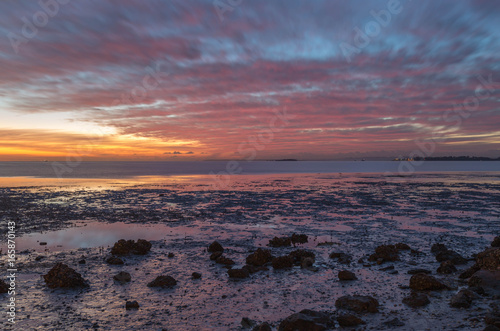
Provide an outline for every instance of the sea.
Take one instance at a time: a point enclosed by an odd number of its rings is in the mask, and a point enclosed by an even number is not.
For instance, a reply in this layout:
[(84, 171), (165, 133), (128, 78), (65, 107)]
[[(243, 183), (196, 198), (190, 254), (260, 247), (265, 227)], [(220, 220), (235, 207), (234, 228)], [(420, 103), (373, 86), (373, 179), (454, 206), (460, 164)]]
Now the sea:
[(379, 173), (393, 175), (411, 175), (417, 173), (467, 172), (500, 172), (500, 161), (494, 161), (182, 161), (140, 162), (119, 161), (103, 162), (78, 162), (50, 161), (48, 162), (0, 162), (0, 177), (68, 178), (125, 178), (145, 176), (220, 175), (290, 174), (354, 173)]

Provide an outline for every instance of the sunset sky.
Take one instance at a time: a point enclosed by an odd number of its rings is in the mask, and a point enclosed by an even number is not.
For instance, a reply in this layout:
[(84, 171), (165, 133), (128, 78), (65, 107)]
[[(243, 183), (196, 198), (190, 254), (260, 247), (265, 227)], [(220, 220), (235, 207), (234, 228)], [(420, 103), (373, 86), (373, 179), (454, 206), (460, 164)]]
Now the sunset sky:
[(305, 160), (322, 160), (404, 156), (419, 148), (423, 139), (441, 138), (431, 155), (457, 155), (500, 156), (500, 6), (497, 0), (444, 1), (220, 0), (109, 1), (49, 0), (35, 1), (7, 0), (0, 2), (0, 160), (58, 160), (77, 155), (87, 160), (178, 160), (243, 159), (254, 150), (256, 159), (295, 158)]

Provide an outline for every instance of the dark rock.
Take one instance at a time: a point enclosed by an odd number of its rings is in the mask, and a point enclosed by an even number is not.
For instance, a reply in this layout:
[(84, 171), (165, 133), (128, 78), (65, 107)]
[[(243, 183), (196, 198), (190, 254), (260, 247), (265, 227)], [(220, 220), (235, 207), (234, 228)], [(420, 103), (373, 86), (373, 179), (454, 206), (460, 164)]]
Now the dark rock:
[(153, 245), (149, 241), (142, 239), (137, 240), (137, 243), (133, 240), (127, 240), (121, 239), (115, 243), (111, 250), (111, 254), (121, 256), (132, 254), (140, 255), (144, 255), (148, 253)]
[(349, 327), (356, 326), (362, 324), (367, 324), (363, 320), (356, 316), (352, 314), (342, 314), (337, 317), (337, 321), (341, 327)]
[(49, 288), (66, 288), (87, 287), (88, 285), (87, 281), (82, 278), (81, 274), (77, 272), (73, 269), (62, 263), (57, 263), (47, 274), (43, 276), (46, 283)]
[(121, 259), (117, 257), (111, 256), (106, 259), (106, 262), (111, 265), (123, 265), (124, 263), (125, 262)]
[(211, 243), (208, 248), (208, 252), (214, 253), (212, 252), (223, 252), (224, 250), (224, 249), (220, 243), (216, 241), (215, 241)]
[(260, 266), (246, 265), (242, 267), (242, 269), (246, 269), (251, 274), (261, 271), (267, 271), (270, 269), (264, 266)]
[(480, 286), (489, 293), (496, 296), (500, 296), (500, 270), (493, 271), (485, 270), (481, 270), (477, 272), (470, 278), (469, 277), (468, 284), (471, 287), (475, 287)]
[(436, 259), (438, 262), (451, 261), (453, 264), (458, 265), (467, 263), (466, 259), (456, 252), (451, 250), (446, 250), (448, 251), (442, 251), (437, 254), (436, 255)]
[(500, 248), (489, 248), (482, 252), (477, 255), (476, 260), (477, 265), (482, 269), (491, 270), (489, 271), (494, 271), (500, 268)]
[(450, 274), (457, 271), (456, 267), (455, 266), (451, 261), (447, 260), (448, 261), (441, 262), (441, 263), (437, 270), (437, 273), (444, 274)]
[(474, 265), (462, 272), (459, 276), (459, 278), (464, 279), (469, 278), (476, 272), (480, 270), (480, 267), (476, 264), (474, 264)]
[(291, 241), (293, 244), (302, 243), (307, 243), (308, 241), (308, 236), (304, 234), (297, 234), (293, 233), (291, 237)]
[(450, 306), (456, 308), (469, 308), (472, 302), (477, 296), (473, 291), (467, 290), (462, 289), (450, 299)]
[(263, 323), (258, 325), (253, 328), (252, 331), (272, 331), (272, 327), (266, 322)]
[(131, 280), (131, 275), (127, 272), (122, 271), (117, 274), (113, 276), (113, 279), (119, 282), (125, 283), (126, 282), (130, 282)]
[(401, 301), (405, 304), (413, 308), (415, 308), (425, 306), (430, 303), (430, 302), (427, 295), (423, 293), (412, 292), (409, 296), (406, 297)]
[(201, 273), (195, 272), (192, 273), (192, 278), (195, 279), (200, 279), (202, 277)]
[(386, 326), (391, 327), (400, 327), (406, 325), (402, 321), (397, 318), (394, 318), (394, 319), (387, 321), (386, 320), (383, 324)]
[(313, 258), (309, 257), (304, 257), (306, 258), (302, 258), (301, 263), (301, 268), (309, 268), (313, 267), (314, 263), (315, 262)]
[(426, 274), (431, 274), (431, 271), (426, 269), (412, 269), (407, 272), (407, 273), (412, 275), (415, 274), (421, 273)]
[(293, 258), (291, 256), (287, 255), (288, 256), (283, 256), (274, 258), (272, 261), (272, 265), (274, 269), (279, 269), (292, 268), (294, 264)]
[(302, 249), (297, 249), (293, 251), (288, 255), (293, 259), (293, 263), (296, 265), (301, 265), (304, 259), (308, 258), (312, 259), (314, 264), (315, 259), (315, 255), (314, 252)]
[(39, 245), (43, 246), (47, 245), (47, 242), (40, 242)]
[(330, 329), (334, 325), (332, 320), (329, 314), (306, 309), (291, 315), (284, 319), (280, 324), (277, 331), (321, 331)]
[(242, 268), (240, 269), (230, 269), (228, 270), (228, 274), (230, 278), (240, 278), (238, 279), (248, 278), (250, 274), (249, 273), (248, 269)]
[(255, 252), (249, 255), (246, 259), (246, 263), (250, 265), (259, 266), (261, 266), (269, 262), (271, 262), (272, 258), (272, 255), (270, 250), (266, 249), (258, 248)]
[(399, 260), (399, 257), (397, 248), (393, 245), (380, 245), (375, 249), (375, 253), (371, 255), (370, 254), (369, 261), (377, 261), (378, 264), (388, 261), (395, 261)]
[(394, 270), (394, 266), (392, 265), (378, 269), (381, 271), (383, 271)]
[(174, 258), (175, 256), (175, 254), (171, 252), (169, 252), (167, 256), (169, 258)]
[(136, 301), (126, 301), (125, 307), (127, 310), (132, 309), (138, 309), (140, 306), (138, 302)]
[(333, 252), (328, 256), (332, 259), (338, 259), (338, 262), (342, 264), (350, 264), (351, 262), (352, 257), (349, 255), (345, 253), (341, 252)]
[(499, 308), (495, 308), (486, 314), (484, 320), (487, 325), (491, 325), (500, 328), (500, 310), (497, 309)]
[(210, 260), (214, 260), (215, 261), (220, 257), (222, 256), (223, 252), (221, 251), (215, 251), (217, 252), (213, 252), (210, 257)]
[(500, 247), (500, 236), (496, 236), (492, 242), (491, 245), (491, 247)]
[(401, 250), (411, 250), (411, 247), (408, 245), (404, 243), (398, 243), (395, 245), (396, 249)]
[(234, 261), (230, 259), (223, 256), (221, 256), (216, 259), (216, 263), (220, 264), (229, 265), (234, 265), (235, 263)]
[(410, 279), (410, 285), (409, 285), (412, 290), (422, 291), (431, 290), (438, 290), (447, 289), (448, 287), (442, 283), (432, 276), (425, 274), (414, 274)]
[(489, 326), (485, 326), (487, 327), (482, 330), (484, 331), (500, 331), (500, 328), (493, 325), (487, 325)]
[(448, 249), (444, 244), (436, 243), (437, 244), (433, 244), (431, 248), (431, 253), (434, 253), (432, 254), (437, 255), (439, 253), (448, 251)]
[(268, 246), (273, 247), (282, 247), (291, 246), (291, 238), (289, 237), (275, 237), (269, 241)]
[(43, 259), (44, 258), (46, 257), (40, 255), (36, 257), (35, 260), (35, 261), (39, 261)]
[(0, 293), (8, 293), (9, 287), (8, 285), (4, 280), (0, 279)]
[(242, 328), (246, 329), (250, 328), (256, 324), (254, 321), (246, 317), (243, 317), (241, 323)]
[(469, 291), (470, 290), (479, 295), (483, 296), (487, 293), (486, 292), (483, 287), (479, 286), (472, 286), (474, 287), (469, 287)]
[(378, 312), (378, 308), (379, 304), (377, 300), (372, 297), (368, 296), (350, 295), (346, 295), (348, 296), (343, 296), (336, 300), (335, 305), (338, 309), (344, 309), (351, 310), (357, 312), (369, 312), (374, 313)]
[(170, 288), (174, 287), (177, 283), (177, 282), (173, 277), (169, 276), (158, 276), (156, 279), (147, 284), (148, 287), (153, 287)]
[(357, 278), (353, 272), (346, 270), (341, 270), (340, 272), (339, 270), (338, 276), (339, 280), (344, 281), (357, 280)]
[(80, 264), (86, 264), (86, 260), (84, 259), (82, 259), (77, 262)]

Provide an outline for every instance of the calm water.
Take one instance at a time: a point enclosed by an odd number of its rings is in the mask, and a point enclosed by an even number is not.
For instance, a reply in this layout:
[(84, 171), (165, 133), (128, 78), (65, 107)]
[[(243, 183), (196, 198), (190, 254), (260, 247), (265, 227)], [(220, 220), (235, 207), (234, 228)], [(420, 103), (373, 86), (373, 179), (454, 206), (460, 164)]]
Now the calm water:
[(243, 161), (230, 163), (226, 161), (209, 161), (205, 162), (193, 161), (185, 162), (83, 162), (79, 164), (74, 164), (63, 162), (0, 162), (0, 177), (29, 176), (43, 178), (125, 178), (139, 176), (201, 175), (223, 172), (227, 173), (228, 169), (239, 169), (240, 171), (231, 170), (233, 173), (250, 174), (320, 173), (379, 173), (408, 174), (422, 172), (491, 172), (500, 171), (500, 162), (494, 161), (437, 161), (415, 162), (373, 161), (258, 161), (249, 162)]

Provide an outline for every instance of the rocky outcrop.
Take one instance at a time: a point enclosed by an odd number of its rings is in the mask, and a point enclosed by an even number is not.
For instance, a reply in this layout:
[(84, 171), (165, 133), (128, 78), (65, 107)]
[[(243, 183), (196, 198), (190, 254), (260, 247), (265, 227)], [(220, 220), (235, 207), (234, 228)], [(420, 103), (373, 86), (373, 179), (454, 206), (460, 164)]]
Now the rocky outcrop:
[(270, 250), (266, 249), (258, 248), (255, 252), (249, 255), (246, 259), (246, 263), (250, 265), (259, 266), (263, 266), (263, 265), (272, 261), (272, 255)]
[(334, 325), (333, 321), (330, 315), (326, 313), (306, 309), (291, 315), (282, 321), (278, 327), (278, 331), (321, 331), (331, 329)]
[(274, 269), (281, 269), (292, 268), (294, 264), (293, 262), (294, 262), (292, 258), (288, 255), (284, 256), (282, 256), (274, 258), (272, 261), (272, 265)]
[(340, 272), (339, 270), (338, 276), (339, 280), (344, 281), (345, 281), (357, 280), (357, 278), (353, 272), (346, 270), (341, 270)]
[(381, 263), (389, 261), (395, 261), (399, 260), (398, 249), (393, 245), (380, 245), (375, 249), (375, 253), (371, 255), (370, 254), (369, 261), (375, 261), (380, 264)]
[(127, 240), (121, 239), (115, 243), (111, 250), (111, 255), (123, 256), (131, 254), (140, 255), (144, 255), (148, 253), (153, 245), (149, 241), (142, 239), (138, 239), (136, 243), (134, 240)]
[(146, 285), (149, 287), (153, 287), (170, 288), (174, 287), (177, 283), (177, 282), (173, 277), (169, 276), (158, 276), (158, 277)]
[(378, 312), (379, 302), (371, 296), (347, 295), (348, 296), (343, 296), (336, 300), (335, 305), (338, 309), (344, 309), (362, 313), (363, 312), (367, 312), (374, 313)]
[(412, 290), (420, 291), (435, 290), (440, 290), (447, 289), (448, 287), (432, 276), (425, 274), (419, 273), (421, 274), (416, 274), (411, 277), (410, 280), (410, 285), (409, 285)]
[(212, 253), (215, 252), (223, 252), (224, 250), (223, 246), (218, 242), (216, 240), (209, 245), (207, 250)]
[(45, 282), (49, 288), (70, 288), (87, 287), (88, 285), (87, 281), (83, 279), (80, 273), (76, 272), (75, 270), (62, 263), (57, 263), (47, 274), (43, 276)]
[(408, 296), (404, 298), (403, 298), (402, 302), (408, 306), (414, 308), (421, 307), (425, 306), (430, 303), (430, 301), (427, 295), (423, 293), (413, 292)]

